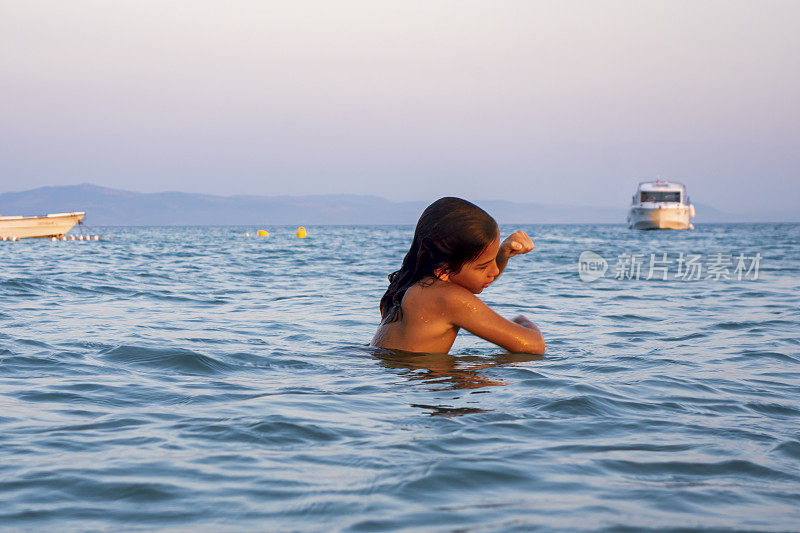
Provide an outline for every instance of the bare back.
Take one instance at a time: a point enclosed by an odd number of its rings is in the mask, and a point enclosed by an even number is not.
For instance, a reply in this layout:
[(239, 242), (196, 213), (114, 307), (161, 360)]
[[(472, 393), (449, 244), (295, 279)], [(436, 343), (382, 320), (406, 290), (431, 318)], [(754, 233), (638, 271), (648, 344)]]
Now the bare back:
[(381, 323), (370, 345), (386, 348), (417, 352), (434, 353), (447, 353), (452, 346), (459, 330), (448, 318), (447, 308), (448, 294), (453, 288), (451, 283), (427, 279), (414, 285), (407, 290), (401, 303), (402, 317), (394, 322)]

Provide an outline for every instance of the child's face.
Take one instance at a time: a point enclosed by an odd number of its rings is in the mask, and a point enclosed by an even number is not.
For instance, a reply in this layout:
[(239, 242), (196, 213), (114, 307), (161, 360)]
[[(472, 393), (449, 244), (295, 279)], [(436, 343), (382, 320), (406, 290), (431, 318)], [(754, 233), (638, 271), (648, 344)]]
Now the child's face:
[(488, 287), (500, 273), (496, 263), (496, 258), (499, 250), (500, 242), (499, 233), (496, 238), (489, 244), (477, 258), (464, 264), (458, 273), (450, 273), (441, 278), (460, 285), (475, 294), (480, 294), (484, 288)]

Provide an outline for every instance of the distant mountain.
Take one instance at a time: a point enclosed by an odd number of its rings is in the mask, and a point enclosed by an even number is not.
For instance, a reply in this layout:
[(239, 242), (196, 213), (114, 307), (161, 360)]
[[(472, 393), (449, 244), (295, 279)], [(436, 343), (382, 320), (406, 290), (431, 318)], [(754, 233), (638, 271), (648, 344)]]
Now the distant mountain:
[[(102, 187), (90, 184), (44, 187), (26, 191), (0, 194), (0, 213), (7, 215), (30, 215), (84, 210), (87, 214), (86, 222), (92, 226), (118, 225), (151, 226), (174, 225), (307, 225), (338, 224), (347, 225), (370, 224), (414, 224), (427, 202), (393, 202), (382, 197), (360, 195), (256, 196), (219, 196), (177, 192), (141, 193)], [(612, 207), (556, 205), (489, 200), (477, 202), (501, 223), (625, 223), (627, 206)], [(798, 216), (786, 219), (749, 214), (745, 217), (725, 213), (698, 203), (696, 222), (724, 222), (798, 220)]]

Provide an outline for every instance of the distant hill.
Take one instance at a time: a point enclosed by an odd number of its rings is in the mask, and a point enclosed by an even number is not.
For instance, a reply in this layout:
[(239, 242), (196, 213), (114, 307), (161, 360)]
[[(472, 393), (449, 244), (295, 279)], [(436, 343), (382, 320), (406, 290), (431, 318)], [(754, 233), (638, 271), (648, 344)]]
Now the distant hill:
[[(0, 213), (7, 215), (31, 215), (84, 210), (87, 214), (86, 222), (92, 226), (117, 225), (151, 226), (174, 225), (231, 225), (414, 224), (427, 202), (393, 202), (382, 197), (358, 195), (258, 196), (219, 196), (177, 192), (141, 193), (102, 187), (90, 184), (44, 187), (26, 191), (0, 193)], [(502, 223), (625, 223), (627, 205), (621, 205), (617, 208), (590, 206), (572, 206), (489, 200), (477, 202)], [(800, 217), (785, 219), (749, 214), (745, 217), (732, 215), (698, 203), (696, 222), (724, 222), (796, 220)]]

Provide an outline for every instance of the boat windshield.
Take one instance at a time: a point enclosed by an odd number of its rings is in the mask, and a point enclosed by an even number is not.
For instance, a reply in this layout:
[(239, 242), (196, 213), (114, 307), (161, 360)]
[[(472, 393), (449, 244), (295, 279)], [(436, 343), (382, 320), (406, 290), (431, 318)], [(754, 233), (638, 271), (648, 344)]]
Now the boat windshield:
[(643, 191), (641, 194), (641, 202), (656, 202), (660, 203), (669, 202), (673, 202), (680, 203), (680, 191), (669, 191), (665, 192), (659, 191)]

